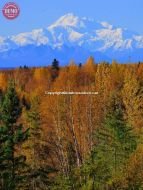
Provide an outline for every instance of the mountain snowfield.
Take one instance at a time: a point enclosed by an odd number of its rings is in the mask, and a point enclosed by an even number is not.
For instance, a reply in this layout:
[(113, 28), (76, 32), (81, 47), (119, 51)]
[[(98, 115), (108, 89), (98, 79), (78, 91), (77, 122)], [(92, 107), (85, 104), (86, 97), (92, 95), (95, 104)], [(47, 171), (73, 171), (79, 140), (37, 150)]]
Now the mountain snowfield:
[(42, 29), (36, 29), (30, 32), (20, 33), (20, 34), (7, 37), (0, 36), (0, 67), (13, 67), (23, 65), (25, 64), (31, 66), (46, 65), (50, 64), (53, 59), (56, 58), (63, 64), (67, 64), (72, 58), (77, 62), (83, 62), (90, 56), (94, 56), (96, 62), (105, 61), (110, 61), (115, 59), (121, 62), (128, 62), (129, 60), (134, 62), (143, 60), (143, 35), (139, 35), (137, 32), (132, 32), (127, 29), (116, 27), (106, 22), (98, 22), (92, 19), (85, 17), (80, 18), (71, 13), (69, 13), (61, 17), (55, 22), (46, 28)]

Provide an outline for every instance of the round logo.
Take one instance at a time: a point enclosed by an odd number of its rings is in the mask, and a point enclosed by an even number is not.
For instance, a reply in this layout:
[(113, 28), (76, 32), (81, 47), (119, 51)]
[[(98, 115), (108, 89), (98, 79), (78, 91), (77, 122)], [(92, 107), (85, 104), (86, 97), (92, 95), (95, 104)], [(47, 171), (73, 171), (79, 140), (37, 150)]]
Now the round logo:
[(11, 20), (17, 18), (18, 17), (20, 13), (20, 9), (18, 5), (16, 3), (10, 2), (6, 4), (5, 5), (2, 10), (3, 14), (6, 18)]

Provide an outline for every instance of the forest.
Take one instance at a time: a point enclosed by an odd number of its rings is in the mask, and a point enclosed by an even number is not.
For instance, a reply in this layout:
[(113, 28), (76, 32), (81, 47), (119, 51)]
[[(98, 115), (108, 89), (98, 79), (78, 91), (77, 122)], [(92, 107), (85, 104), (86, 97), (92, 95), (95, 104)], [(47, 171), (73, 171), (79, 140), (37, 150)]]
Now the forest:
[[(133, 63), (121, 64), (115, 61), (111, 63), (103, 62), (97, 64), (93, 57), (89, 57), (85, 63), (81, 64), (76, 64), (73, 60), (67, 66), (60, 66), (59, 62), (55, 59), (51, 65), (46, 67), (29, 68), (26, 66), (13, 69), (0, 71), (0, 189), (3, 190), (143, 190), (143, 63)], [(48, 95), (44, 93), (47, 92), (98, 92), (98, 95)]]

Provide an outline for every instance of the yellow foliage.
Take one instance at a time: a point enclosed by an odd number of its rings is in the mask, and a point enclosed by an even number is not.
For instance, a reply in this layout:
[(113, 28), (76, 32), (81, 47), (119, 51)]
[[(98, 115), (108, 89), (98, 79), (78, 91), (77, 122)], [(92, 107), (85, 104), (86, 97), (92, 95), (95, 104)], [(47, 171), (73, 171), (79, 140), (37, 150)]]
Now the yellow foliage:
[(5, 74), (1, 72), (0, 75), (0, 89), (5, 90), (7, 86), (7, 82), (6, 75)]

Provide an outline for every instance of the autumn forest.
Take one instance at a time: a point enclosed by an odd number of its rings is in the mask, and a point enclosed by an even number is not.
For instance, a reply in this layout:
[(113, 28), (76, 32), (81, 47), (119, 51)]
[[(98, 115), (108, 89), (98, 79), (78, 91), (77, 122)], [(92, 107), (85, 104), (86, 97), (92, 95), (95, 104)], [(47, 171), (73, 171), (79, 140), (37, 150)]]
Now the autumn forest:
[[(134, 64), (120, 64), (113, 60), (111, 64), (104, 62), (97, 64), (93, 57), (89, 57), (85, 64), (76, 64), (73, 60), (66, 66), (60, 66), (60, 63), (55, 59), (51, 65), (46, 67), (29, 68), (26, 66), (15, 69), (0, 71), (0, 189), (3, 190), (143, 190), (143, 65), (141, 62)], [(85, 95), (49, 95), (44, 93), (47, 92), (99, 92), (95, 95), (91, 94)]]

